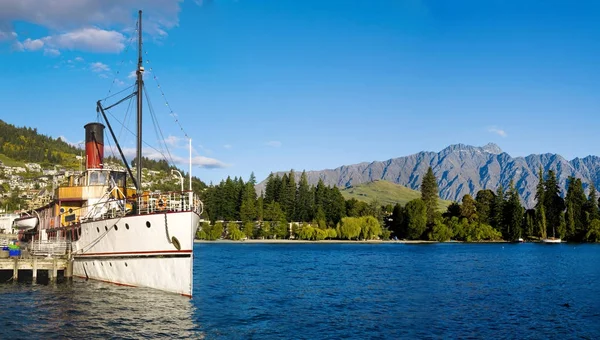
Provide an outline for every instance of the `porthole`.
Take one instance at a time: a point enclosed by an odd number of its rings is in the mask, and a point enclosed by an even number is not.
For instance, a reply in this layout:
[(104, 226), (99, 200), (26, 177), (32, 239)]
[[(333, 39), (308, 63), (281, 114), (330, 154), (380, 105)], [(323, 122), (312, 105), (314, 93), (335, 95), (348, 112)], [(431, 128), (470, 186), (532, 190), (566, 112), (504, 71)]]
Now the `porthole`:
[(70, 207), (68, 211), (70, 215), (73, 211), (72, 207), (71, 209)]
[(61, 214), (65, 212), (65, 209), (64, 208), (60, 208), (60, 212)]
[(147, 228), (150, 228), (151, 226), (151, 224), (148, 220), (146, 223)]
[(106, 225), (105, 227), (105, 231), (108, 231), (108, 227)]
[(129, 230), (129, 226), (126, 222), (125, 226), (127, 230)]
[(109, 264), (112, 268), (112, 263), (110, 263)]
[(128, 267), (128, 265), (125, 261), (125, 266)]
[(98, 234), (100, 231), (98, 226), (97, 229)]
[(116, 231), (118, 230), (118, 229), (117, 225), (115, 225), (113, 226)]

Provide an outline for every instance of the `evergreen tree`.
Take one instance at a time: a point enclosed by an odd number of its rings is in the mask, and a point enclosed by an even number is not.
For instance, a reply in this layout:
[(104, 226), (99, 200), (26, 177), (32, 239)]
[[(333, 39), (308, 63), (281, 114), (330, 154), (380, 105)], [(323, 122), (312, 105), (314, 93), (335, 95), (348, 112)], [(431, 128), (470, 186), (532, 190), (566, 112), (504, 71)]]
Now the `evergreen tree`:
[(491, 225), (495, 230), (501, 231), (503, 227), (504, 211), (504, 188), (501, 184), (497, 190), (491, 209), (492, 214), (491, 219), (492, 224)]
[(545, 181), (543, 177), (543, 171), (541, 165), (538, 172), (538, 183), (536, 187), (536, 192), (535, 196), (536, 202), (535, 208), (536, 214), (536, 222), (538, 234), (544, 240), (547, 236), (547, 228), (545, 206)]
[(539, 208), (536, 211), (537, 216), (538, 232), (541, 239), (546, 239), (547, 237), (547, 226), (545, 209), (543, 204), (541, 204)]
[(587, 204), (586, 207), (586, 211), (589, 215), (588, 219), (589, 219), (590, 223), (593, 219), (599, 219), (600, 215), (598, 205), (598, 201), (597, 192), (593, 182), (590, 185), (590, 186)]
[(567, 193), (564, 200), (567, 207), (566, 226), (566, 235), (562, 235), (570, 239), (581, 241), (584, 237), (586, 226), (588, 225), (585, 211), (587, 199), (585, 195), (582, 183), (580, 179), (572, 177), (568, 177)]
[(257, 210), (256, 208), (257, 214), (257, 219), (258, 221), (262, 221), (264, 218), (264, 199), (262, 195), (257, 199)]
[(404, 208), (398, 203), (394, 206), (391, 217), (391, 222), (389, 228), (393, 235), (399, 238), (406, 238), (406, 231), (404, 227), (403, 229), (404, 223), (404, 213), (405, 215)]
[(555, 236), (555, 232), (560, 224), (560, 214), (565, 208), (564, 200), (560, 195), (560, 188), (554, 172), (553, 170), (549, 170), (548, 177), (545, 182), (544, 195), (544, 204), (546, 211), (546, 218), (548, 231), (552, 231), (553, 238)]
[(331, 222), (331, 225), (334, 226), (345, 216), (345, 200), (339, 189), (334, 186), (329, 189), (328, 198), (328, 206), (325, 211), (326, 211), (328, 221)]
[(461, 208), (460, 207), (461, 217), (462, 217), (467, 219), (469, 223), (471, 223), (478, 219), (476, 208), (476, 204), (475, 200), (473, 200), (472, 196), (468, 194), (467, 194), (463, 196)]
[(405, 220), (407, 233), (407, 238), (415, 240), (423, 237), (425, 233), (427, 226), (427, 209), (425, 204), (422, 199), (415, 199), (407, 203), (405, 208), (406, 212), (406, 216)]
[(434, 222), (439, 196), (439, 191), (436, 177), (435, 176), (431, 167), (429, 167), (426, 174), (423, 178), (421, 185), (421, 198), (426, 208), (427, 224), (432, 225)]
[(485, 190), (480, 190), (477, 194), (475, 199), (476, 203), (476, 209), (479, 222), (488, 225), (492, 225), (492, 207), (494, 202), (495, 196), (494, 191), (487, 189), (483, 189)]
[(255, 187), (256, 183), (256, 180), (253, 172), (252, 172), (248, 182), (245, 185), (242, 194), (242, 200), (239, 214), (242, 221), (246, 222), (255, 220), (257, 215), (256, 208), (256, 200), (257, 200)]
[(521, 205), (518, 192), (514, 185), (512, 179), (509, 185), (509, 189), (506, 194), (507, 198), (503, 206), (503, 224), (502, 233), (504, 239), (514, 241), (521, 237), (521, 227), (523, 223), (523, 209)]
[(304, 170), (301, 175), (297, 193), (296, 204), (296, 209), (295, 207), (296, 215), (295, 220), (302, 222), (308, 222), (313, 219), (314, 209), (314, 196), (308, 183), (307, 176)]
[(291, 221), (295, 216), (295, 208), (296, 202), (297, 188), (295, 180), (295, 174), (294, 170), (291, 170), (288, 176), (288, 179), (285, 187), (282, 186), (282, 191), (285, 192), (281, 199), (281, 204), (282, 208), (285, 213), (287, 218)]
[(535, 223), (535, 214), (536, 214), (534, 209), (527, 209), (525, 213), (525, 217), (523, 229), (523, 236), (529, 238), (534, 235), (535, 235), (536, 228)]

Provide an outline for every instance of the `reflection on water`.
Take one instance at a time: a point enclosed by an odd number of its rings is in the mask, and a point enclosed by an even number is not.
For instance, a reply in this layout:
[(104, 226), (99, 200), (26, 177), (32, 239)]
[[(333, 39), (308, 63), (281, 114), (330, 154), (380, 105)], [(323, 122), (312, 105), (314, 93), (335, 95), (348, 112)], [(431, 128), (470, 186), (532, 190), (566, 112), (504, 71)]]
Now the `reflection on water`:
[(124, 287), (74, 278), (73, 282), (46, 285), (29, 283), (0, 284), (1, 309), (0, 318), (0, 338), (14, 337), (19, 338), (79, 338), (83, 339), (96, 338), (119, 338), (128, 339), (151, 338), (203, 338), (199, 326), (194, 323), (194, 309), (192, 301), (188, 298), (149, 289)]

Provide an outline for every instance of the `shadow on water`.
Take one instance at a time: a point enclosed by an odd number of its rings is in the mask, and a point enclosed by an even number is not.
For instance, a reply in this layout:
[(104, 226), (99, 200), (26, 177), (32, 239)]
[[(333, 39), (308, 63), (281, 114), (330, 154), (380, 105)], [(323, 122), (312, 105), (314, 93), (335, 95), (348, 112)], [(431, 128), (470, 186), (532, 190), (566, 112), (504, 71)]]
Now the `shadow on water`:
[(194, 306), (189, 298), (150, 289), (125, 287), (93, 281), (86, 281), (82, 279), (52, 283), (38, 275), (38, 283), (34, 283), (29, 279), (20, 277), (19, 282), (8, 282), (4, 279), (0, 285), (0, 305), (2, 309), (0, 316), (0, 337), (59, 339), (70, 338), (118, 338), (122, 339), (161, 338), (175, 339), (180, 338), (203, 338), (200, 328), (194, 321)]

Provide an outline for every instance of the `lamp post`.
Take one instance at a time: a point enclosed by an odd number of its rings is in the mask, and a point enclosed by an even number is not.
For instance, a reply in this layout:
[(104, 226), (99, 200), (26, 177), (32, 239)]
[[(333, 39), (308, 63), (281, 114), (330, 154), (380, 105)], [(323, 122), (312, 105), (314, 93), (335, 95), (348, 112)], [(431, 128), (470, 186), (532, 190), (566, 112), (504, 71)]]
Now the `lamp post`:
[(175, 174), (176, 173), (178, 174), (180, 178), (181, 192), (185, 191), (184, 190), (183, 188), (184, 186), (184, 182), (182, 174), (177, 170), (173, 169), (171, 170), (171, 174)]

